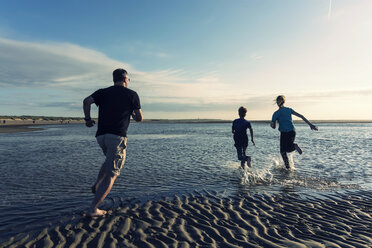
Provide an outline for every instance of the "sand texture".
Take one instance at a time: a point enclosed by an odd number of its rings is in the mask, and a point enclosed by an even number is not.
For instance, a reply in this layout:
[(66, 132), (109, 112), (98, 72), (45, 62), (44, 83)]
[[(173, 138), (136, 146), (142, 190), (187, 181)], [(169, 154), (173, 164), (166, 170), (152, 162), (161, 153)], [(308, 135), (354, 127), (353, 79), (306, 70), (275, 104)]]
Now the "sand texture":
[(266, 195), (244, 196), (225, 198), (220, 198), (210, 194), (176, 197), (170, 200), (149, 201), (142, 205), (135, 204), (125, 205), (118, 209), (110, 210), (108, 216), (98, 218), (78, 217), (76, 221), (69, 223), (45, 229), (35, 234), (24, 234), (13, 237), (4, 243), (0, 247), (154, 247), (372, 247), (372, 192), (362, 192), (351, 195), (329, 196), (323, 199), (317, 198), (301, 199), (298, 195), (292, 194), (270, 196)]

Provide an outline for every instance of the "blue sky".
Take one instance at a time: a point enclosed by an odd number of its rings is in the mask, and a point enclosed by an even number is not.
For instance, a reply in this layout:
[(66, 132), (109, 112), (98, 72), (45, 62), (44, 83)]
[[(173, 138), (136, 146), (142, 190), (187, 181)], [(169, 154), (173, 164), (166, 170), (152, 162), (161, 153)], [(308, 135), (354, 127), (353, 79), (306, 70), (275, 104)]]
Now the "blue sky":
[(130, 87), (139, 93), (145, 118), (208, 118), (231, 119), (236, 117), (238, 107), (242, 105), (248, 108), (248, 120), (270, 119), (275, 107), (272, 100), (279, 94), (287, 95), (287, 105), (311, 119), (372, 119), (372, 46), (372, 2), (367, 0), (350, 1), (344, 0), (258, 1), (131, 1), (0, 1), (0, 115), (82, 116), (82, 100), (97, 89), (110, 86), (112, 82), (112, 70), (121, 67), (127, 69), (131, 78)]

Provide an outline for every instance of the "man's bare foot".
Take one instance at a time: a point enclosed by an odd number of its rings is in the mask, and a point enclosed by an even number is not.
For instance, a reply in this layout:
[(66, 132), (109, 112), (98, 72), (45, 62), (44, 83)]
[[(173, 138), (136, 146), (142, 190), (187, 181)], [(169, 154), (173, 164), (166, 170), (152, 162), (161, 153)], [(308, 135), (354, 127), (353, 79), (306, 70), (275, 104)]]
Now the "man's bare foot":
[(295, 143), (294, 146), (297, 152), (301, 155), (303, 152), (301, 148)]
[(91, 211), (87, 212), (87, 216), (92, 217), (96, 217), (103, 216), (108, 213), (107, 212), (107, 211), (99, 209), (94, 210), (96, 211)]

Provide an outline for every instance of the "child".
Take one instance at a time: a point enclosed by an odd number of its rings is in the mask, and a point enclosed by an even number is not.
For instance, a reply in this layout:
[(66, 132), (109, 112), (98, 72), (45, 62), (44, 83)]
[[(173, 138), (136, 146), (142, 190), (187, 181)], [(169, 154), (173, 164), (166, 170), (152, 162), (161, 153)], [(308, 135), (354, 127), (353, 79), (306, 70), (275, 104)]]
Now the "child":
[(246, 156), (246, 151), (248, 144), (247, 127), (250, 131), (251, 141), (255, 146), (253, 135), (253, 130), (249, 121), (245, 120), (244, 118), (246, 115), (247, 109), (244, 107), (240, 107), (238, 111), (240, 118), (233, 121), (232, 128), (232, 132), (234, 135), (235, 146), (237, 150), (238, 159), (241, 161), (241, 165), (244, 170), (245, 166), (245, 162), (247, 161), (248, 166), (251, 167), (251, 160), (250, 156)]
[(292, 114), (302, 119), (310, 126), (311, 130), (318, 130), (318, 128), (312, 124), (302, 115), (296, 112), (292, 109), (284, 106), (285, 100), (285, 96), (281, 95), (276, 98), (276, 104), (278, 105), (279, 109), (275, 111), (272, 117), (271, 128), (275, 129), (277, 120), (279, 124), (279, 131), (281, 132), (280, 141), (280, 152), (287, 170), (290, 168), (288, 159), (287, 152), (291, 152), (295, 150), (300, 154), (303, 154), (301, 149), (295, 142), (294, 144), (296, 134), (294, 126), (292, 120)]

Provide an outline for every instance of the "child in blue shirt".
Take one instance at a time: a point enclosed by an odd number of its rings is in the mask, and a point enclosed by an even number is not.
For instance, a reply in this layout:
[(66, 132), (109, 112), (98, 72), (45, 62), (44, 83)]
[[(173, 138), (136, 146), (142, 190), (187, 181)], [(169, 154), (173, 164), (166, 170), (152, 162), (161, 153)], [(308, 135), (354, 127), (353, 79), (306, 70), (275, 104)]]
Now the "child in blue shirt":
[(245, 107), (240, 107), (238, 111), (240, 118), (233, 121), (232, 127), (232, 131), (235, 144), (233, 145), (236, 147), (238, 159), (239, 160), (241, 161), (241, 165), (244, 170), (245, 166), (245, 162), (247, 162), (248, 166), (251, 167), (251, 158), (250, 156), (246, 156), (246, 150), (248, 145), (248, 141), (247, 130), (248, 128), (250, 131), (251, 141), (255, 146), (253, 135), (253, 130), (251, 125), (249, 121), (245, 120), (245, 118), (247, 110)]
[(272, 117), (271, 126), (274, 130), (276, 126), (276, 122), (280, 123), (278, 128), (281, 133), (280, 140), (280, 152), (282, 156), (285, 165), (288, 170), (290, 168), (288, 159), (287, 152), (291, 152), (295, 150), (300, 154), (303, 154), (301, 149), (295, 142), (294, 144), (296, 134), (292, 119), (292, 114), (302, 119), (310, 126), (311, 130), (319, 130), (316, 126), (312, 124), (302, 115), (296, 112), (292, 109), (284, 106), (285, 100), (285, 96), (281, 95), (276, 98), (276, 104), (278, 105), (279, 109), (275, 111)]

